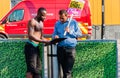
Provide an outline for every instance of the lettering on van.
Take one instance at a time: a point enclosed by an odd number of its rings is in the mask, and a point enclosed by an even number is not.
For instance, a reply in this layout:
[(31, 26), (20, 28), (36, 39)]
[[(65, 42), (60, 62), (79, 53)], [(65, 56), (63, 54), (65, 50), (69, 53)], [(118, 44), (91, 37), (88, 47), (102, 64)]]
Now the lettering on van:
[[(51, 13), (47, 13), (47, 16), (53, 16), (55, 14)], [(31, 17), (35, 17), (37, 14), (35, 13), (30, 15), (33, 16)]]
[(55, 14), (51, 13), (47, 13), (47, 16), (53, 16)]
[(33, 17), (34, 17), (38, 14), (35, 13), (30, 15), (32, 16)]

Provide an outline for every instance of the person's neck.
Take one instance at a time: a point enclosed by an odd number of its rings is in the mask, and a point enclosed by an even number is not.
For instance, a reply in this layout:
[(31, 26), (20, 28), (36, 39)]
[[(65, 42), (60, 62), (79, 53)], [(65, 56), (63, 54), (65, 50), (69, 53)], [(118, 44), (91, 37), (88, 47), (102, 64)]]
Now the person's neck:
[(64, 21), (60, 23), (62, 23), (62, 24), (67, 22), (68, 21)]
[(34, 19), (39, 22), (43, 20), (41, 18), (35, 17)]

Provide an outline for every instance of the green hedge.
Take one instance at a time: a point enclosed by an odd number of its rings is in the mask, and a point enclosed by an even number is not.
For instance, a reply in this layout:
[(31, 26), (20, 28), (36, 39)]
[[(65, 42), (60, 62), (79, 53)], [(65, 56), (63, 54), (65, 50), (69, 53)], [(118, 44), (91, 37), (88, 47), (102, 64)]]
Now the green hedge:
[[(75, 64), (73, 70), (73, 78), (116, 78), (117, 68), (117, 64), (116, 59), (117, 61), (116, 41), (105, 41), (101, 40), (103, 41), (83, 41), (79, 42), (76, 49), (77, 49), (76, 58)], [(1, 40), (0, 43), (0, 78), (25, 78), (25, 74), (26, 68), (24, 55), (23, 51), (25, 43), (25, 41), (23, 40)], [(42, 48), (41, 45), (43, 44), (40, 44), (40, 48)]]
[(116, 41), (110, 40), (98, 40), (94, 41), (84, 41), (79, 42), (76, 49), (77, 49), (76, 57), (75, 60), (76, 58), (75, 64), (73, 70), (73, 78), (116, 78), (117, 74), (117, 48)]
[(24, 42), (20, 41), (9, 41), (5, 40), (7, 41), (1, 41), (0, 44), (0, 78), (24, 78), (25, 76), (25, 72), (26, 68), (24, 56), (23, 51), (24, 46)]

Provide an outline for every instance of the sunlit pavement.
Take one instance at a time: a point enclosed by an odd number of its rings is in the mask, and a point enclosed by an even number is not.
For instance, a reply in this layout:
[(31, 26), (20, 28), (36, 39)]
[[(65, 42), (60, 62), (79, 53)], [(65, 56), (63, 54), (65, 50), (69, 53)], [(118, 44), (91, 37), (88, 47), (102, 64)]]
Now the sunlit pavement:
[(118, 63), (117, 65), (118, 67), (118, 72), (117, 76), (119, 77), (116, 78), (120, 78), (120, 40), (117, 40), (117, 48), (118, 52), (117, 50), (118, 54), (118, 61), (117, 59)]

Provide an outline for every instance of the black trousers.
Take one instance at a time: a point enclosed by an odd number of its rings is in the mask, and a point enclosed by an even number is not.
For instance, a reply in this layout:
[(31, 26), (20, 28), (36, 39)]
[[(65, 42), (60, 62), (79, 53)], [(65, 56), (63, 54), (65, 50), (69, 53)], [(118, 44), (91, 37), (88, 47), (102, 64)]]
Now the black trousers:
[(75, 48), (59, 47), (57, 47), (58, 63), (58, 65), (61, 66), (61, 67), (63, 71), (63, 78), (72, 78), (71, 73), (72, 73), (72, 69), (74, 64), (75, 59), (75, 55), (76, 51)]
[(41, 70), (40, 55), (39, 47), (37, 47), (39, 46), (35, 47), (31, 44), (27, 42), (24, 49), (25, 56), (27, 68), (27, 72), (31, 72), (33, 76), (33, 78), (41, 78), (40, 72)]

